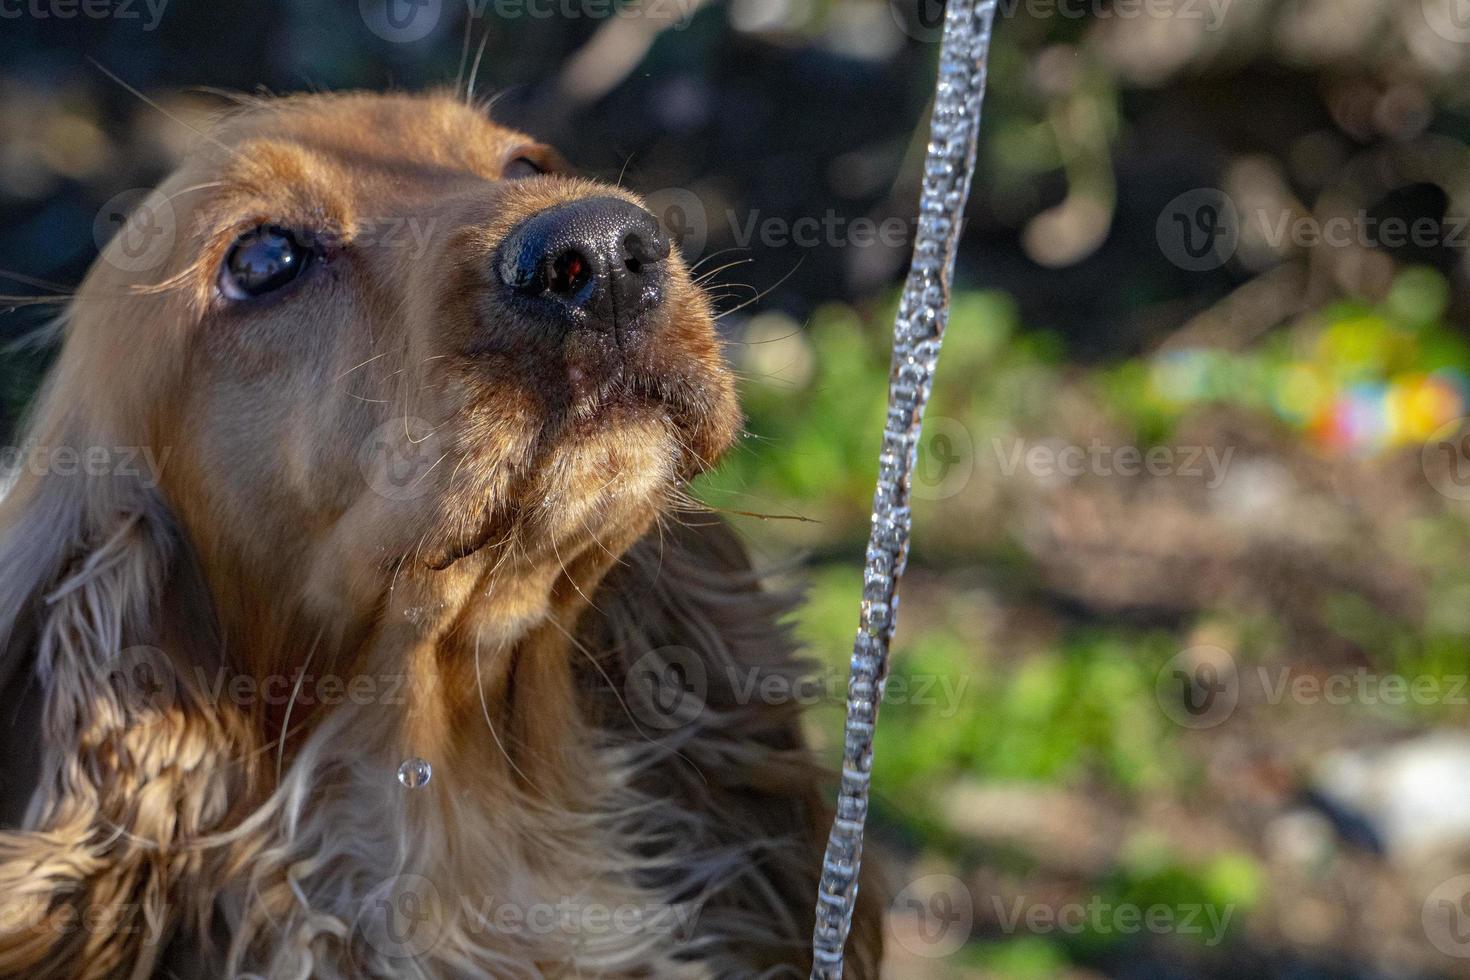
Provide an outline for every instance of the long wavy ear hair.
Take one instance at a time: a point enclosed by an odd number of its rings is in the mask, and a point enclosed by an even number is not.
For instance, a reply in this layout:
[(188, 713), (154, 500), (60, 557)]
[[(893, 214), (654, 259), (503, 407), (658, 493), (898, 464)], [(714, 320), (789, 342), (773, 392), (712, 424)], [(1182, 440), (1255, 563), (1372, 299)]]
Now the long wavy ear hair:
[[(703, 887), (697, 930), (712, 947), (701, 962), (719, 976), (749, 975), (753, 966), (761, 977), (806, 977), (810, 969), (814, 905), (831, 811), (822, 789), (835, 790), (835, 780), (817, 764), (800, 729), (801, 707), (816, 691), (810, 663), (798, 657), (784, 620), (796, 598), (764, 589), (737, 536), (713, 514), (686, 513), (633, 547), (600, 587), (583, 627), (586, 649), (598, 652), (584, 676), (584, 692), (592, 720), (631, 759), (636, 787), (648, 802), (647, 831), (675, 843), (668, 882), (649, 883), (672, 891), (676, 900), (693, 899)], [(865, 862), (848, 954), (847, 975), (855, 980), (878, 978), (885, 896), (879, 863)]]
[(249, 778), (243, 765), (246, 728), (206, 702), (190, 675), (217, 652), (206, 590), (156, 483), (160, 458), (100, 388), (107, 384), (94, 361), (68, 344), (41, 397), (21, 447), (19, 471), (0, 505), (0, 756), (5, 825), (21, 829), (0, 832), (0, 975), (51, 978), (151, 977), (176, 925), (188, 914), (207, 915), (187, 902), (214, 889), (189, 887), (207, 872), (205, 854), (188, 842), (218, 824)]

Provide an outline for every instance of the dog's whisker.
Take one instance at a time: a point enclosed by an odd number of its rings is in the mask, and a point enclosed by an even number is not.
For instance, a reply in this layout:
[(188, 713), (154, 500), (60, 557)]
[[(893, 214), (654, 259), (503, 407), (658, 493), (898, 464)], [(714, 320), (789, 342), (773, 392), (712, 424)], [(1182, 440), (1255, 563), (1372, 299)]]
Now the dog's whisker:
[(534, 790), (539, 793), (545, 794), (532, 778), (522, 770), (505, 746), (491, 718), (481, 671), (481, 641), (477, 631), (474, 642), (474, 663), (477, 689), (486, 725), (498, 750), (510, 767), (516, 773)]
[(386, 351), (367, 358), (356, 365), (344, 371), (333, 380), (334, 384), (351, 374), (382, 357), (388, 355)]
[(465, 93), (465, 105), (473, 105), (475, 86), (483, 55), (490, 37), (490, 27), (487, 25), (475, 56), (470, 72)]
[[(72, 295), (72, 290), (64, 285), (40, 278), (9, 270), (0, 270), (0, 279), (7, 279), (37, 288), (49, 290), (54, 293), (63, 294), (56, 299), (69, 299)], [(8, 299), (8, 297), (0, 297), (0, 299)]]
[(64, 305), (72, 301), (72, 296), (32, 296), (0, 294), (0, 303), (13, 309), (23, 306), (56, 305)]
[(802, 256), (792, 268), (780, 279), (745, 302), (729, 310), (723, 311), (714, 318), (717, 320), (734, 313), (758, 301), (778, 288), (793, 276), (800, 268), (806, 256)]
[(608, 690), (621, 707), (628, 720), (641, 739), (650, 745), (669, 751), (671, 755), (687, 764), (690, 768), (708, 786), (708, 778), (700, 766), (687, 756), (665, 742), (649, 736), (624, 698), (617, 684), (607, 672), (597, 657), (574, 635), (552, 616), (547, 621), (568, 640), (572, 647), (581, 653), (599, 674), (607, 686)]
[(128, 92), (172, 121), (186, 128), (232, 157), (236, 152), (221, 142), (212, 135), (199, 129), (183, 119), (170, 112), (154, 100), (131, 85), (92, 57), (87, 55), (87, 60), (101, 72)]
[(276, 758), (276, 783), (280, 783), (281, 779), (289, 725), (291, 714), (305, 680), (307, 670), (323, 636), (324, 627), (317, 634), (307, 652), (283, 715)]
[(732, 371), (733, 376), (739, 381), (746, 383), (758, 383), (762, 385), (794, 392), (805, 389), (804, 385), (782, 375), (766, 372)]
[(756, 260), (752, 257), (746, 257), (729, 262), (702, 273), (692, 280), (696, 285), (702, 285), (708, 282), (716, 275), (726, 270), (753, 263)]
[(475, 11), (472, 4), (467, 4), (459, 63), (456, 73), (454, 90), (457, 97), (463, 98), (464, 76), (468, 61), (468, 56), (472, 39)]
[(745, 246), (731, 246), (716, 251), (700, 258), (689, 267), (689, 273), (692, 277), (699, 269), (704, 264), (711, 261), (717, 257), (737, 251), (750, 251), (749, 247)]
[(164, 199), (171, 203), (180, 199), (186, 195), (200, 191), (224, 186), (224, 181), (207, 181), (177, 190)]

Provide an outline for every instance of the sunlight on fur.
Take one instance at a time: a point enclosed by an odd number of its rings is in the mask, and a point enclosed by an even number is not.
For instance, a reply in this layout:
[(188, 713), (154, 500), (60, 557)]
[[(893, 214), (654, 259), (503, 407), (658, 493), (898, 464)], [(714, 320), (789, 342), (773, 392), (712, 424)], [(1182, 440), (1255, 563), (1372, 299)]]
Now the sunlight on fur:
[[(39, 978), (804, 977), (830, 783), (803, 744), (795, 698), (751, 698), (766, 677), (792, 692), (804, 670), (779, 622), (791, 602), (762, 590), (737, 540), (716, 515), (691, 509), (685, 484), (728, 449), (742, 425), (709, 301), (634, 194), (567, 174), (554, 153), (453, 95), (348, 95), (239, 100), (195, 146), (144, 209), (168, 202), (167, 237), (153, 262), (138, 262), (124, 231), (106, 247), (66, 313), (61, 353), (23, 433), (28, 453), (0, 503), (0, 682), (6, 689), (7, 831), (0, 834), (0, 975)], [(877, 976), (881, 895), (865, 885), (848, 965), (851, 977)], [(394, 775), (413, 756), (432, 762), (433, 778), (409, 790)], [(426, 234), (395, 243), (381, 231), (412, 222)]]

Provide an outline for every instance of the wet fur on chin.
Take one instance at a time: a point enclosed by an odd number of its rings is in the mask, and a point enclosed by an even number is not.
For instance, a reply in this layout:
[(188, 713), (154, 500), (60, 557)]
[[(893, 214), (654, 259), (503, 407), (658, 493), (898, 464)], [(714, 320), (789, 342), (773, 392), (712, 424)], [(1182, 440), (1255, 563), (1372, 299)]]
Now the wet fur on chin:
[[(239, 214), (290, 212), (292, 195), (314, 188), (329, 219), (349, 228), (362, 203), (407, 180), (446, 215), (480, 216), (448, 239), (483, 254), (519, 215), (602, 185), (551, 177), (513, 187), (496, 182), (501, 159), (523, 140), (445, 97), (347, 95), (246, 103), (215, 132), (237, 153), (172, 177), (182, 233), (165, 282), (137, 281), (99, 262), (67, 316), (65, 348), (34, 410), (27, 434), (37, 446), (165, 446), (176, 451), (162, 479), (24, 472), (0, 504), (0, 742), (9, 830), (0, 832), (0, 976), (86, 980), (120, 977), (425, 978), (805, 976), (827, 812), (817, 788), (825, 781), (802, 742), (797, 701), (751, 702), (749, 690), (795, 690), (803, 668), (778, 620), (791, 604), (761, 589), (737, 539), (713, 516), (678, 509), (683, 480), (715, 459), (740, 425), (703, 296), (679, 265), (663, 363), (635, 366), (633, 387), (660, 382), (659, 403), (533, 431), (518, 421), (540, 395), (469, 340), (488, 314), (469, 311), (471, 263), (457, 253), (368, 267), (361, 288), (343, 263), (316, 286), (340, 322), (310, 322), (284, 305), (251, 321), (213, 310), (204, 278), (221, 245), (199, 235)], [(382, 420), (326, 383), (373, 354), (353, 324), (408, 331), (391, 341), (395, 355), (354, 375), (433, 418), (457, 420), (434, 494), (402, 505), (347, 493), (358, 462), (336, 450)], [(303, 674), (375, 679), (372, 697), (320, 704), (233, 699), (218, 681)], [(640, 675), (673, 657), (701, 680), (702, 709), (671, 728), (639, 723)], [(880, 890), (866, 883), (849, 950), (849, 976), (876, 977), (881, 944)], [(262, 384), (304, 400), (294, 413), (243, 408), (242, 394)], [(400, 787), (394, 770), (410, 753), (433, 759), (434, 778), (417, 790)], [(125, 674), (141, 663), (167, 682), (141, 695)], [(263, 204), (251, 197), (273, 181), (287, 197)], [(219, 176), (197, 205), (184, 191)], [(334, 426), (313, 432), (318, 401)]]

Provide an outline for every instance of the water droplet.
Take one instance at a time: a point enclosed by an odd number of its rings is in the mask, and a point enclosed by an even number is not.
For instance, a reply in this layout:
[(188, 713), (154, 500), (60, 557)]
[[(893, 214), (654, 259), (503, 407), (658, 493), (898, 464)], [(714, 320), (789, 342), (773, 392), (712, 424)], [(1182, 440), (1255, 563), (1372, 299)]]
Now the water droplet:
[(405, 760), (399, 767), (397, 773), (398, 780), (405, 788), (416, 789), (425, 785), (430, 781), (432, 774), (432, 768), (429, 762), (421, 758), (415, 757)]

